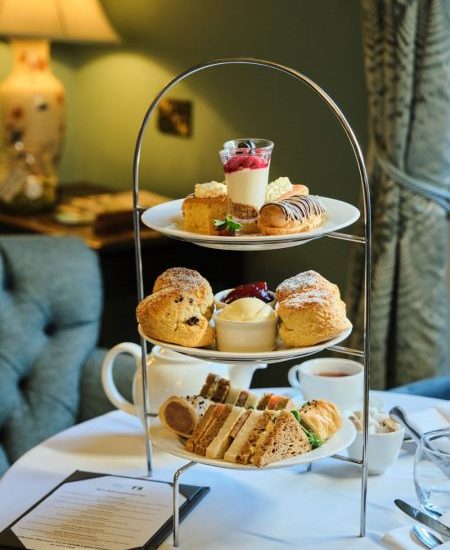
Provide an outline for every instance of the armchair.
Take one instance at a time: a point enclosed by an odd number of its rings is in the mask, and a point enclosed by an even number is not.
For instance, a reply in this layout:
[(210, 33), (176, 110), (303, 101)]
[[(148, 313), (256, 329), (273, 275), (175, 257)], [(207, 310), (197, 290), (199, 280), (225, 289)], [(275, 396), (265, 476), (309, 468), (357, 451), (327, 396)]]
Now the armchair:
[(393, 392), (404, 393), (448, 400), (450, 399), (450, 374), (433, 378), (429, 378), (409, 383), (392, 389)]
[[(80, 240), (69, 237), (57, 237), (14, 235), (0, 237), (0, 475), (23, 453), (43, 440), (77, 422), (106, 412), (112, 408), (102, 389), (100, 370), (106, 350), (96, 347), (102, 311), (102, 285), (97, 256)], [(133, 359), (123, 355), (118, 359), (122, 364), (117, 366), (117, 386), (130, 398), (131, 382), (135, 368)]]

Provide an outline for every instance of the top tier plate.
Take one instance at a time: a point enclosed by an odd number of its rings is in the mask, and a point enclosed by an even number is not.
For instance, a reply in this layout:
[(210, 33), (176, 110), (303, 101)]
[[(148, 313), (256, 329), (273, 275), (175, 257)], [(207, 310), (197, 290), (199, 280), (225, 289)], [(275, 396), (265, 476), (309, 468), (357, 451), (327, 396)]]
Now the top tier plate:
[(354, 206), (339, 200), (323, 197), (319, 197), (326, 208), (326, 218), (323, 224), (310, 231), (286, 235), (269, 236), (256, 234), (232, 236), (224, 236), (204, 235), (183, 230), (181, 208), (184, 198), (160, 204), (146, 210), (142, 215), (142, 221), (146, 226), (159, 232), (166, 236), (190, 242), (208, 248), (249, 251), (256, 250), (266, 250), (293, 247), (303, 244), (350, 225), (360, 217), (360, 211)]

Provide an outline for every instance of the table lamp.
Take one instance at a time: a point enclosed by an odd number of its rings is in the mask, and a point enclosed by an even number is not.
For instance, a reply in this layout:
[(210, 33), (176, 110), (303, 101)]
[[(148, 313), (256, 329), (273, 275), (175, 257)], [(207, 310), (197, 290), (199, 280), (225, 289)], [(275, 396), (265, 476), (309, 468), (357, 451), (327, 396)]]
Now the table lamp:
[(0, 84), (0, 133), (3, 137), (6, 150), (0, 170), (0, 200), (3, 206), (20, 211), (36, 210), (51, 206), (55, 201), (57, 177), (56, 172), (62, 149), (65, 131), (65, 93), (63, 85), (52, 73), (49, 61), (49, 40), (69, 42), (112, 43), (120, 41), (118, 36), (108, 21), (99, 0), (1, 0), (0, 5), (0, 35), (11, 38), (13, 61), (12, 73)]

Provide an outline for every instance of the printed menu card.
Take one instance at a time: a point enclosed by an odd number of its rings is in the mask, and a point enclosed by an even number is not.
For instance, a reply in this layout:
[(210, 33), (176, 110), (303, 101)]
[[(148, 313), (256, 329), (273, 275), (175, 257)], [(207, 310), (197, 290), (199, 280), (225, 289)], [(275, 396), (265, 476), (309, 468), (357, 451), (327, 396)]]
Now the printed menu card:
[[(172, 487), (171, 483), (145, 479), (77, 471), (55, 488), (0, 534), (0, 548), (38, 550), (133, 550), (157, 548), (172, 531)], [(180, 521), (210, 489), (206, 487), (180, 485)]]

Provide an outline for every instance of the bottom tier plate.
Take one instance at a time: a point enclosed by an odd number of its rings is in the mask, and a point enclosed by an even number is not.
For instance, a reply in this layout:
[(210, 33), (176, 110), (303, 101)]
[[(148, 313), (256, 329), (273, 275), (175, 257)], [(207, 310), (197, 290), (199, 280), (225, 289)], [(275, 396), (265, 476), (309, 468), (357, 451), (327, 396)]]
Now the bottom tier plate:
[(160, 424), (155, 424), (150, 427), (150, 436), (152, 441), (157, 447), (166, 452), (184, 459), (206, 465), (217, 467), (241, 470), (262, 470), (284, 468), (305, 464), (331, 456), (341, 451), (349, 446), (353, 441), (356, 435), (356, 431), (352, 422), (347, 418), (343, 418), (343, 425), (333, 437), (326, 442), (320, 447), (302, 455), (276, 462), (260, 468), (253, 465), (245, 465), (228, 462), (220, 459), (211, 459), (186, 451), (180, 438), (168, 429)]
[(272, 363), (280, 362), (305, 356), (317, 353), (325, 349), (336, 345), (344, 340), (350, 335), (352, 328), (346, 329), (333, 339), (311, 346), (299, 348), (286, 347), (280, 341), (277, 349), (272, 351), (258, 352), (226, 352), (217, 350), (215, 347), (199, 348), (187, 347), (165, 342), (148, 337), (143, 331), (139, 324), (138, 328), (140, 335), (152, 344), (167, 348), (173, 351), (208, 361), (227, 362), (249, 362)]

